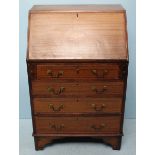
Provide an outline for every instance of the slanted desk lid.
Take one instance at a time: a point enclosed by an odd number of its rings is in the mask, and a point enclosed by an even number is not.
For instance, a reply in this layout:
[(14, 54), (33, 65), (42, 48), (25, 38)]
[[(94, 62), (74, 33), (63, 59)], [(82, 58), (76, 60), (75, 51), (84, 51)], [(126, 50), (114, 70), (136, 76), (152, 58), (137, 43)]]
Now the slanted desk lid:
[(47, 60), (45, 59), (52, 60), (70, 59), (99, 60), (128, 60), (127, 40), (126, 23), (126, 18), (124, 9), (120, 6), (108, 5), (89, 5), (87, 6), (83, 5), (77, 6), (34, 6), (30, 11), (29, 21), (28, 42), (28, 53), (27, 58), (30, 60)]

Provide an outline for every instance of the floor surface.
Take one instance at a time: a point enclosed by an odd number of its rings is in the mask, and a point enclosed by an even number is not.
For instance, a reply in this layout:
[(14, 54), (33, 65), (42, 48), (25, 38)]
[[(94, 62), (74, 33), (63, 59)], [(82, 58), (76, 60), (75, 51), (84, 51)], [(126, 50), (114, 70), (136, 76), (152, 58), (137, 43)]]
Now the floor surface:
[(40, 151), (35, 151), (34, 145), (34, 141), (32, 135), (32, 124), (31, 119), (20, 119), (20, 126), (19, 124), (20, 130), (20, 150), (19, 155), (135, 155), (136, 153), (136, 125), (135, 127), (136, 122), (135, 119), (125, 119), (124, 126), (124, 135), (122, 139), (122, 144), (121, 149), (120, 151), (114, 150), (112, 150), (112, 148), (103, 144), (104, 143), (86, 142), (67, 142), (55, 143), (50, 146), (45, 147), (44, 150)]

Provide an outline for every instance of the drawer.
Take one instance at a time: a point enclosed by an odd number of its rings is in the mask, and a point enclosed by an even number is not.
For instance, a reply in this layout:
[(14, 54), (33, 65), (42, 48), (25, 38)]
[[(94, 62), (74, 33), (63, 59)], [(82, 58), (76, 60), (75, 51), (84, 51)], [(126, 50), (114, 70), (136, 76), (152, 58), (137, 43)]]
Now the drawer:
[(122, 82), (94, 82), (86, 83), (82, 82), (78, 83), (72, 83), (54, 82), (49, 82), (37, 81), (33, 81), (32, 84), (32, 93), (33, 95), (37, 95), (56, 96), (73, 96), (71, 95), (80, 96), (100, 96), (100, 97), (108, 95), (113, 96), (113, 95), (118, 96), (122, 96), (123, 94), (123, 87), (124, 83)]
[(59, 113), (57, 114), (64, 113), (120, 113), (121, 111), (122, 103), (122, 99), (120, 98), (81, 98), (77, 99), (71, 98), (62, 98), (64, 99), (58, 98), (34, 98), (33, 101), (34, 107), (34, 111), (36, 115), (37, 113), (44, 114), (52, 114)]
[(39, 133), (47, 133), (45, 134), (52, 133), (92, 133), (118, 133), (120, 130), (120, 125), (121, 117), (119, 116), (114, 116), (96, 117), (37, 117), (36, 115), (35, 119), (36, 125), (36, 132)]
[(59, 63), (61, 64), (38, 64), (37, 67), (37, 79), (40, 80), (49, 79), (47, 80), (62, 79), (68, 79), (72, 78), (77, 79), (83, 78), (100, 79), (119, 79), (119, 76), (120, 72), (119, 65), (115, 63), (95, 64), (84, 64), (86, 63), (80, 64), (82, 63), (78, 64), (63, 64)]

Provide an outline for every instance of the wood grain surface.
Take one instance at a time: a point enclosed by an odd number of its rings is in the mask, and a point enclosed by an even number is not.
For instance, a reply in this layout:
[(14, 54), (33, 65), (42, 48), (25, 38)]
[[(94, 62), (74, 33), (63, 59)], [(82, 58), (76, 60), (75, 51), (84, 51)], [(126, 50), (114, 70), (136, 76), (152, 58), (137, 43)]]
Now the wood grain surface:
[(81, 13), (70, 12), (60, 13), (62, 12), (55, 13), (47, 12), (46, 14), (42, 13), (36, 13), (30, 14), (29, 25), (32, 28), (29, 30), (28, 49), (28, 59), (49, 59), (53, 60), (62, 59), (128, 59), (126, 33), (126, 29), (125, 25), (126, 23), (125, 16), (124, 12), (120, 13), (88, 13), (89, 12)]
[(72, 114), (79, 113), (104, 113), (112, 113), (110, 114), (117, 113), (121, 113), (122, 101), (122, 99), (120, 98), (80, 98), (76, 97), (78, 98), (35, 98), (33, 99), (34, 109), (35, 114), (57, 114), (59, 115), (63, 113), (68, 113)]
[[(120, 120), (121, 120), (119, 116), (111, 116), (109, 117), (62, 117), (64, 118), (56, 117), (35, 117), (36, 123), (36, 129), (37, 133), (77, 133), (115, 133), (119, 132), (120, 128)], [(103, 124), (104, 126), (101, 125)]]
[(83, 136), (97, 137), (101, 139), (106, 143), (111, 145), (113, 149), (119, 150), (121, 145), (121, 138), (123, 134), (123, 125), (125, 104), (127, 80), (128, 68), (128, 46), (127, 27), (126, 12), (122, 6), (118, 5), (57, 5), (49, 6), (45, 5), (43, 6), (34, 6), (29, 12), (28, 34), (27, 59), (26, 57), (30, 93), (31, 109), (33, 124), (33, 134), (35, 142), (35, 149), (38, 150), (43, 149), (45, 145), (50, 143), (55, 139), (66, 137)]
[[(79, 79), (83, 78), (88, 79), (119, 79), (120, 71), (119, 65), (115, 63), (106, 63), (100, 64), (96, 63), (92, 64), (82, 63), (78, 64), (70, 63), (71, 64), (57, 63), (52, 64), (44, 63), (46, 64), (41, 63), (43, 64), (38, 64), (36, 68), (37, 68), (37, 80), (52, 80), (56, 79), (60, 80), (67, 79)], [(62, 73), (61, 75), (59, 74)]]
[[(123, 94), (123, 89), (124, 83), (122, 82), (98, 82), (94, 83), (90, 82), (90, 83), (81, 82), (77, 83), (73, 83), (53, 82), (47, 82), (37, 81), (33, 81), (32, 84), (32, 95), (37, 96), (55, 97), (55, 96), (60, 97), (82, 96), (80, 97), (85, 96), (89, 97), (94, 96), (102, 97), (109, 96), (122, 96)], [(61, 88), (65, 88), (64, 89), (61, 93), (57, 94), (59, 95), (55, 94), (55, 93), (59, 92)], [(54, 90), (54, 94), (53, 91), (49, 91), (49, 88)]]
[(34, 5), (30, 11), (31, 13), (35, 13), (37, 12), (41, 13), (48, 12), (124, 12), (125, 10), (122, 6), (118, 4), (119, 5), (114, 4), (116, 5), (101, 5), (103, 4), (97, 5), (93, 5), (95, 4), (91, 5), (90, 4), (88, 5)]

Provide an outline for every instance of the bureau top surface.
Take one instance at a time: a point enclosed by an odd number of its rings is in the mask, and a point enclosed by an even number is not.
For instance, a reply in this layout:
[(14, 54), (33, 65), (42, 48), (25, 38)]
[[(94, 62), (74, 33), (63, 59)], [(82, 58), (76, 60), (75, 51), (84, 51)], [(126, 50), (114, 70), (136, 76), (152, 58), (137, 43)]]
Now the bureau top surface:
[(31, 12), (33, 13), (38, 12), (123, 12), (125, 11), (123, 7), (122, 6), (118, 4), (119, 5), (34, 5), (30, 11)]
[(35, 6), (30, 10), (29, 15), (28, 41), (28, 47), (27, 60), (61, 60), (65, 59), (70, 60), (77, 60), (81, 59), (88, 60), (126, 60), (128, 59), (127, 39), (126, 22), (126, 17), (124, 9), (119, 5), (55, 5), (51, 6)]

